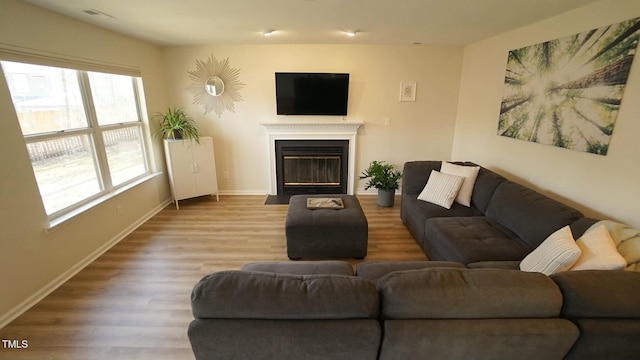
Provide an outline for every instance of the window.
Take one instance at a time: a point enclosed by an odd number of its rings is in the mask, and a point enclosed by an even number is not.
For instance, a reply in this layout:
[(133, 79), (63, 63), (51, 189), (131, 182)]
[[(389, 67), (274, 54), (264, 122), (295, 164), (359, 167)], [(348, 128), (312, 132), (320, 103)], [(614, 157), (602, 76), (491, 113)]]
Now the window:
[(118, 189), (149, 174), (148, 158), (145, 149), (139, 91), (141, 79), (136, 77), (6, 61), (1, 63), (26, 144), (45, 210), (50, 219), (56, 218)]

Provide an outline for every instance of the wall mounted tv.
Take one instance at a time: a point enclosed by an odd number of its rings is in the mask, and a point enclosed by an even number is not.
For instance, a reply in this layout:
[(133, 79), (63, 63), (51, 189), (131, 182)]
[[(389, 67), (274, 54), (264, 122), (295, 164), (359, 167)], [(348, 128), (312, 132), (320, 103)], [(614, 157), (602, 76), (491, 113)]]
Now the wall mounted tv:
[(343, 116), (347, 115), (347, 109), (349, 82), (349, 73), (305, 73), (275, 72), (277, 115), (324, 115)]

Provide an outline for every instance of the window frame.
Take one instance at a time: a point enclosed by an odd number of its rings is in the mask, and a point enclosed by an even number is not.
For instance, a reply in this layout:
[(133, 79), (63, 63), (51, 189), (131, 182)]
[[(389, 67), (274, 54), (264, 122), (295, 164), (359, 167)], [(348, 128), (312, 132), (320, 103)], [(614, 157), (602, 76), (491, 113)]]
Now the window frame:
[[(65, 66), (55, 62), (51, 64), (45, 61), (29, 61), (23, 58), (16, 60), (0, 56), (0, 62), (6, 61), (61, 68), (75, 71), (87, 122), (86, 127), (39, 133), (25, 135), (21, 128), (26, 148), (29, 144), (45, 141), (86, 135), (90, 143), (90, 149), (100, 191), (95, 194), (49, 214), (46, 210), (39, 183), (38, 188), (41, 201), (51, 228), (63, 222), (148, 178), (153, 176), (149, 138), (149, 131), (146, 110), (143, 106), (142, 80), (139, 74), (135, 76), (129, 72), (113, 71), (100, 67), (96, 70), (88, 69), (84, 66)], [(98, 120), (89, 77), (90, 72), (114, 75), (122, 75), (130, 77), (136, 109), (137, 120), (100, 125)], [(103, 134), (109, 131), (135, 128), (139, 136), (139, 144), (145, 172), (114, 186), (111, 173)], [(37, 182), (32, 162), (30, 160), (34, 178)], [(15, 105), (12, 98), (11, 100), (15, 111)]]

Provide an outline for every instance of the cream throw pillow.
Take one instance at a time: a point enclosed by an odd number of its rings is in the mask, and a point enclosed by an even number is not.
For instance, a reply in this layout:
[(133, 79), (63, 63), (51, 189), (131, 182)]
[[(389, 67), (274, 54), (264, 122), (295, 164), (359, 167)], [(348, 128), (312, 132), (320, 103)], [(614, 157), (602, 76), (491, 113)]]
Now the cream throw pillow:
[(576, 243), (574, 239), (569, 226), (565, 226), (552, 234), (540, 244), (537, 248), (524, 258), (520, 264), (520, 270), (530, 272), (539, 272), (548, 275), (569, 270), (576, 262), (581, 254), (580, 248)]
[(418, 199), (432, 203), (443, 207), (449, 209), (454, 201), (463, 182), (464, 178), (460, 176), (451, 175), (432, 170), (426, 185), (421, 193), (419, 194)]
[(570, 270), (623, 270), (627, 265), (626, 261), (617, 250), (614, 242), (604, 225), (601, 225), (587, 232), (575, 242), (581, 248), (581, 255), (576, 263)]
[(464, 177), (464, 181), (456, 197), (455, 202), (465, 206), (470, 207), (471, 203), (471, 198), (480, 167), (478, 166), (462, 166), (443, 161), (441, 168), (441, 173), (442, 173)]

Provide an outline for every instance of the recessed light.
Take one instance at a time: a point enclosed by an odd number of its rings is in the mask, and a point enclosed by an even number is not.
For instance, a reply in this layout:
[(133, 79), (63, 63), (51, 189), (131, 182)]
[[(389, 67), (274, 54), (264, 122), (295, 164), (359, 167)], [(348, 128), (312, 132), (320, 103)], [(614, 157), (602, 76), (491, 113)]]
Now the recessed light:
[(273, 34), (275, 30), (268, 30), (263, 32), (263, 36), (266, 36), (267, 37), (272, 35)]
[(351, 37), (355, 37), (357, 33), (357, 31), (348, 31), (346, 32), (347, 36)]

